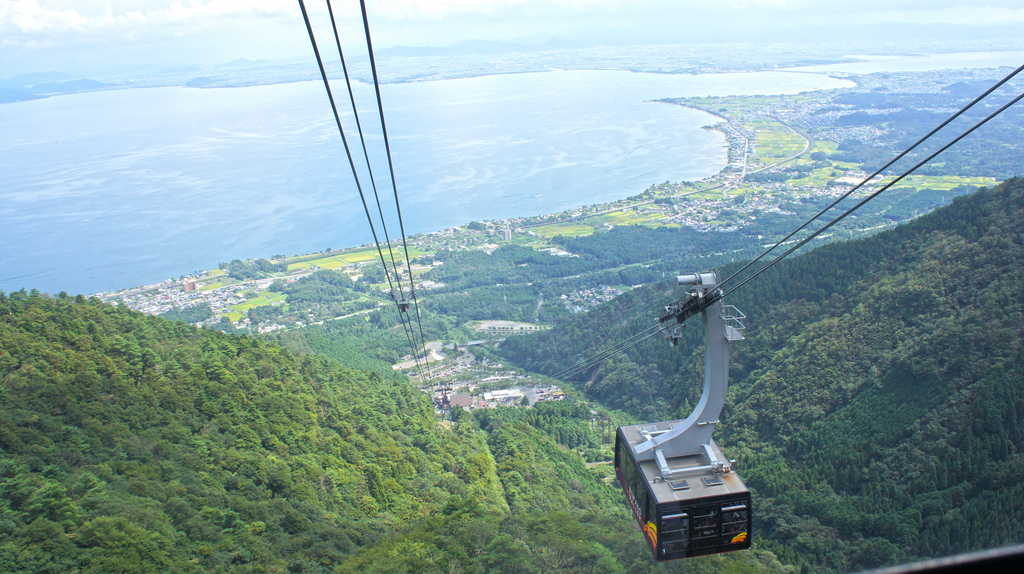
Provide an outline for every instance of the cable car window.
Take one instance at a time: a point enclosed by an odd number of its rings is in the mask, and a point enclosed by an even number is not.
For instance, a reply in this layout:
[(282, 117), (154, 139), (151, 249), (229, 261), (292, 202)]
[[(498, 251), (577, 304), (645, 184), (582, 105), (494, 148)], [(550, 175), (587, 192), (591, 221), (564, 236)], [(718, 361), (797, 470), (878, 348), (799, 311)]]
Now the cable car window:
[(645, 523), (648, 521), (651, 514), (650, 503), (650, 497), (648, 496), (647, 485), (642, 476), (638, 476), (634, 487), (637, 497), (637, 504), (641, 511), (641, 522)]
[(663, 516), (660, 537), (664, 558), (671, 558), (673, 554), (685, 553), (689, 546), (689, 533), (690, 517), (685, 513), (677, 513)]
[(721, 519), (722, 525), (722, 545), (737, 544), (742, 544), (748, 542), (748, 534), (749, 510), (746, 504), (729, 504), (722, 507)]
[(693, 510), (693, 530), (692, 537), (693, 543), (696, 548), (704, 548), (719, 545), (719, 533), (718, 514), (715, 507), (701, 507)]
[(717, 476), (711, 477), (703, 477), (702, 480), (707, 487), (718, 486), (723, 485), (723, 480)]

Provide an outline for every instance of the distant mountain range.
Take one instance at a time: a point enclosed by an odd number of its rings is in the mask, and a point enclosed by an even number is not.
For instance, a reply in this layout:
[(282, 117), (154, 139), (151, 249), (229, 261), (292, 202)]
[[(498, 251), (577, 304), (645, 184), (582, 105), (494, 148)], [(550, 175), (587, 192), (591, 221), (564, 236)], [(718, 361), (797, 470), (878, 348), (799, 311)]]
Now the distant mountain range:
[(98, 90), (112, 87), (116, 85), (89, 79), (76, 79), (69, 75), (58, 72), (22, 74), (6, 80), (0, 80), (0, 103), (7, 103), (35, 99), (49, 96)]

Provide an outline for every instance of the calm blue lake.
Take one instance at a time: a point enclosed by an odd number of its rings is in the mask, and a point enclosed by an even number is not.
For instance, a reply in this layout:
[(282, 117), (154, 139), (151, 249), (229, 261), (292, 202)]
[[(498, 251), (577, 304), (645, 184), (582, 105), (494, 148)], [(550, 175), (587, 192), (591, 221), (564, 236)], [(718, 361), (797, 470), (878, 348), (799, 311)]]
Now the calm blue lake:
[[(226, 89), (153, 88), (88, 93), (0, 105), (0, 291), (34, 287), (46, 292), (93, 293), (161, 281), (236, 258), (304, 253), (369, 243), (372, 239), (322, 84), (313, 82)], [(717, 173), (727, 162), (723, 135), (702, 128), (715, 120), (703, 112), (649, 101), (660, 98), (707, 95), (792, 93), (851, 85), (819, 74), (779, 72), (702, 75), (643, 74), (617, 71), (555, 71), (381, 86), (406, 234), (434, 231), (475, 220), (537, 215), (638, 194), (654, 182), (700, 179)], [(369, 142), (390, 232), (397, 235), (393, 195), (379, 135)], [(380, 133), (369, 86), (356, 86), (367, 115), (360, 117), (367, 132)], [(343, 119), (359, 164), (362, 156), (350, 114)], [(344, 83), (334, 85), (336, 99), (344, 103)], [(363, 188), (373, 194), (364, 172)]]

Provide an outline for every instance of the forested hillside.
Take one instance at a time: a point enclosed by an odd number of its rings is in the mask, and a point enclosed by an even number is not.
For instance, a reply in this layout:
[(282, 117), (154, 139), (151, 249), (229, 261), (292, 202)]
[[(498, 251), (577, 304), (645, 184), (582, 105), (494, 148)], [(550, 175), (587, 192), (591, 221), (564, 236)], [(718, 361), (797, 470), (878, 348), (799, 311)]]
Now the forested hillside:
[(47, 298), (22, 292), (0, 298), (0, 433), (0, 572), (88, 572), (327, 571), (358, 547), (368, 545), (443, 507), (453, 495), (473, 498), (497, 513), (508, 508), (483, 439), (473, 434), (456, 435), (441, 427), (427, 401), (407, 383), (347, 369), (317, 356), (297, 357), (279, 348), (248, 338), (221, 335), (80, 298)]
[[(729, 298), (749, 317), (746, 341), (735, 344), (729, 398), (718, 438), (756, 493), (757, 529), (769, 547), (793, 550), (816, 571), (842, 571), (1021, 542), (1024, 519), (1024, 357), (1021, 349), (1024, 301), (1024, 180), (1012, 179), (992, 190), (983, 190), (889, 232), (863, 240), (829, 245), (783, 263)], [(680, 351), (654, 339), (584, 375), (586, 394), (647, 419), (686, 414), (699, 396), (702, 328), (692, 319)], [(637, 291), (551, 332), (505, 342), (505, 352), (524, 366), (552, 373), (608, 343), (623, 339), (649, 325), (659, 306), (672, 298), (667, 288)]]
[(774, 572), (785, 568), (764, 548), (728, 557), (711, 557), (665, 569), (653, 563), (615, 488), (587, 469), (576, 450), (599, 446), (603, 437), (593, 427), (590, 408), (568, 402), (485, 412), (479, 417), (458, 410), (449, 421), (440, 422), (426, 398), (401, 377), (384, 378), (372, 372), (350, 370), (327, 358), (294, 354), (266, 342), (197, 328), (79, 297), (53, 297), (19, 291), (0, 299), (0, 572), (391, 572), (684, 572)]

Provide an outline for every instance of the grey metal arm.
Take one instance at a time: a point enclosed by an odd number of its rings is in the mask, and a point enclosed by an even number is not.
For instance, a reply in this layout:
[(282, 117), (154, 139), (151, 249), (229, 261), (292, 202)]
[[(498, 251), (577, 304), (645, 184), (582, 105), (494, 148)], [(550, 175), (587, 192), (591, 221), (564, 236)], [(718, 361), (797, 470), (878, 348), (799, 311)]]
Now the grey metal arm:
[[(711, 437), (723, 408), (728, 386), (729, 360), (729, 342), (743, 338), (740, 331), (743, 327), (739, 320), (742, 316), (732, 306), (722, 305), (720, 293), (717, 289), (719, 281), (716, 273), (687, 274), (677, 277), (677, 286), (693, 286), (690, 293), (702, 315), (705, 327), (705, 371), (701, 398), (693, 412), (684, 420), (674, 422), (670, 430), (656, 434), (650, 434), (648, 439), (634, 448), (637, 460), (657, 460), (665, 479), (672, 473), (665, 459), (702, 453), (716, 472), (728, 472), (730, 468), (729, 461), (717, 458)], [(669, 316), (677, 316), (672, 308), (668, 308)], [(687, 308), (694, 309), (692, 302)]]

